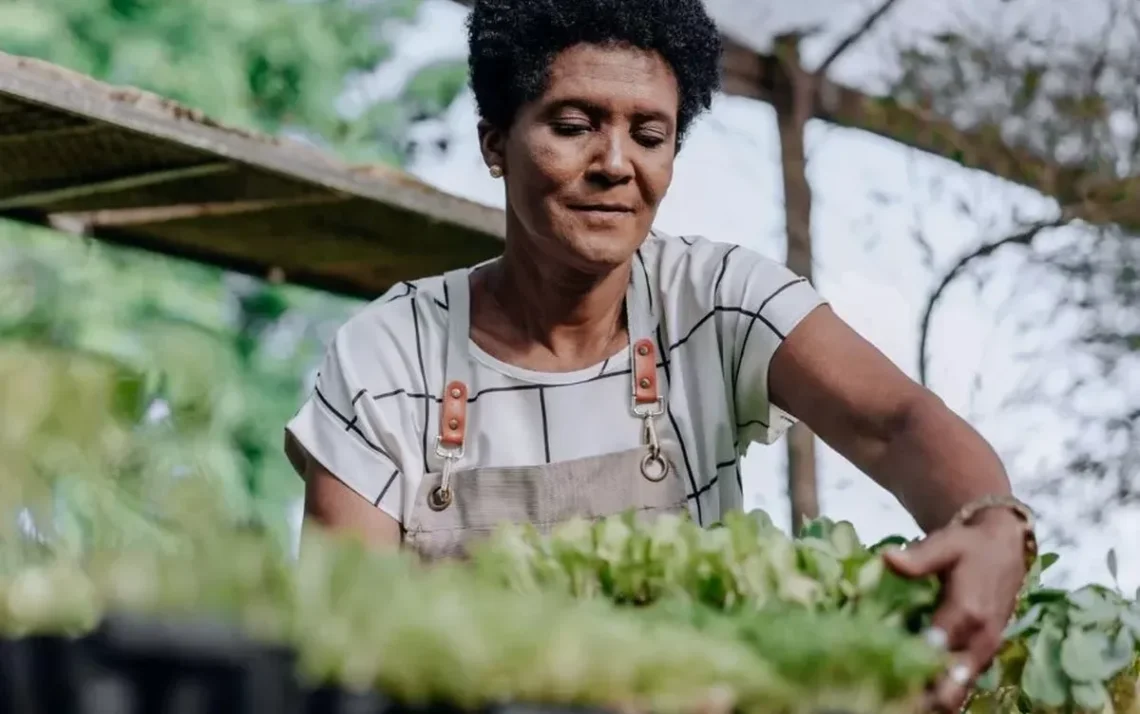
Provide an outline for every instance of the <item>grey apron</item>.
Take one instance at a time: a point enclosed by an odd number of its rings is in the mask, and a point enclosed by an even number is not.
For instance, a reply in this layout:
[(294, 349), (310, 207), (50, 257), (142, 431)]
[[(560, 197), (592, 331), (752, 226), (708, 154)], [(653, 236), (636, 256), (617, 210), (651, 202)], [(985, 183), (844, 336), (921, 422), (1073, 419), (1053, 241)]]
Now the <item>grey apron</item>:
[(665, 412), (666, 394), (657, 377), (657, 352), (652, 336), (652, 311), (646, 303), (647, 287), (643, 273), (634, 269), (626, 300), (631, 370), (630, 419), (641, 419), (643, 444), (634, 449), (569, 461), (519, 467), (459, 467), (464, 457), (470, 363), (469, 348), (470, 310), (468, 269), (445, 274), (449, 298), (449, 329), (439, 427), (434, 449), (441, 464), (441, 470), (424, 475), (405, 525), (405, 545), (428, 560), (465, 555), (468, 542), (487, 535), (501, 523), (530, 523), (546, 533), (556, 524), (577, 517), (593, 520), (634, 510), (641, 519), (663, 514), (687, 511), (686, 490), (675, 466), (675, 443), (658, 437), (658, 420)]

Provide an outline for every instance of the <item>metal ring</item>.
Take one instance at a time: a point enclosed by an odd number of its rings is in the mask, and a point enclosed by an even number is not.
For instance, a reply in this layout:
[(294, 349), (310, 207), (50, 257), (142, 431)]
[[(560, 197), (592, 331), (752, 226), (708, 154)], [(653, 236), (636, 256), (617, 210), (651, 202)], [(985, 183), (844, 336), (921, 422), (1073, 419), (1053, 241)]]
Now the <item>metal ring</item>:
[(453, 499), (453, 493), (450, 487), (446, 488), (436, 487), (429, 492), (427, 499), (428, 506), (435, 511), (442, 511), (449, 507)]
[(960, 686), (967, 686), (972, 678), (972, 668), (966, 663), (959, 662), (950, 667), (948, 674), (949, 680)]
[(949, 639), (947, 632), (943, 629), (938, 627), (931, 627), (923, 633), (924, 640), (933, 648), (944, 651), (948, 649)]
[(664, 480), (668, 473), (669, 469), (669, 463), (658, 453), (651, 452), (646, 453), (641, 461), (640, 468), (643, 475), (647, 480), (656, 483)]

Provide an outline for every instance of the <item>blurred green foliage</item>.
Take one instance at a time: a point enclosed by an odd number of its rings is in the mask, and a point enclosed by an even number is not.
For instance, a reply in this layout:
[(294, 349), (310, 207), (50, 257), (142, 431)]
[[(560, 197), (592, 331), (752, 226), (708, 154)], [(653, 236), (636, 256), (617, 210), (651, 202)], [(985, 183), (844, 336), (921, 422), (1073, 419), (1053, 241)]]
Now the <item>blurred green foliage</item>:
[[(307, 372), (317, 361), (326, 339), (354, 306), (351, 301), (261, 282), (195, 264), (94, 244), (0, 220), (0, 525), (34, 532), (44, 545), (73, 552), (162, 536), (163, 526), (153, 507), (181, 479), (196, 476), (210, 480), (234, 518), (287, 536), (286, 506), (300, 495), (300, 484), (281, 452), (283, 426), (305, 394)], [(114, 84), (137, 86), (200, 109), (213, 119), (245, 129), (298, 134), (348, 159), (399, 163), (403, 133), (410, 121), (443, 111), (462, 87), (466, 77), (453, 65), (433, 65), (411, 79), (404, 93), (347, 119), (335, 107), (347, 79), (371, 70), (388, 57), (392, 23), (413, 17), (418, 0), (9, 0), (0, 3), (0, 51), (44, 59)]]
[(0, 51), (44, 59), (113, 84), (135, 86), (200, 109), (213, 119), (234, 126), (271, 132), (295, 131), (357, 160), (397, 162), (399, 158), (401, 131), (410, 119), (443, 110), (465, 83), (465, 63), (433, 64), (411, 79), (406, 95), (381, 101), (349, 120), (336, 111), (336, 100), (343, 90), (345, 79), (369, 72), (391, 55), (387, 38), (397, 23), (413, 18), (419, 0), (196, 0), (187, 3), (156, 0), (8, 0), (0, 4)]
[(281, 452), (282, 427), (302, 397), (307, 369), (318, 360), (326, 334), (352, 309), (349, 301), (263, 284), (254, 280), (164, 258), (122, 251), (8, 223), (0, 223), (0, 449), (0, 499), (8, 527), (24, 507), (38, 531), (71, 552), (94, 546), (110, 547), (157, 534), (150, 507), (175, 481), (189, 477), (206, 479), (214, 485), (235, 520), (257, 522), (286, 537), (285, 506), (299, 495), (299, 484)]

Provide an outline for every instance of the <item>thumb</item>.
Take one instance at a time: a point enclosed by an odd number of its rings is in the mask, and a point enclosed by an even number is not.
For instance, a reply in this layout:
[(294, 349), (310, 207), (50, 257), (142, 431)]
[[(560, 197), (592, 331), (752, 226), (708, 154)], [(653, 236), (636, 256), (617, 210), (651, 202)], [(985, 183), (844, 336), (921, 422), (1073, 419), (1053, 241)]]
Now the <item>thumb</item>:
[(960, 555), (959, 543), (954, 529), (945, 529), (933, 533), (922, 540), (903, 549), (893, 549), (884, 553), (884, 558), (888, 566), (898, 574), (912, 579), (938, 573), (947, 569), (956, 562)]

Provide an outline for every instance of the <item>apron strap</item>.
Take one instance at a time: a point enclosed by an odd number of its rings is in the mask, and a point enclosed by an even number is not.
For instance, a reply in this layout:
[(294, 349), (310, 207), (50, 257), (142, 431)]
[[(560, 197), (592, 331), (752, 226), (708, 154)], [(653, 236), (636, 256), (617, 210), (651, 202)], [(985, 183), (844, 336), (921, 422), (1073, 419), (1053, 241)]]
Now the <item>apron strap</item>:
[(470, 335), (470, 312), (469, 269), (458, 269), (446, 273), (444, 277), (449, 301), (448, 312), (449, 324), (444, 373), (446, 382), (440, 409), (440, 427), (437, 452), (445, 450), (452, 452), (458, 451), (454, 458), (462, 456), (466, 432), (466, 417), (470, 375), (469, 343)]
[(468, 345), (470, 338), (470, 306), (469, 269), (465, 268), (447, 272), (444, 277), (448, 301), (448, 338), (445, 361), (445, 378), (449, 384), (457, 381), (469, 385), (470, 366)]
[(657, 350), (654, 335), (658, 323), (651, 291), (639, 251), (632, 273), (626, 301), (627, 320), (630, 340), (631, 411), (634, 416), (641, 419), (646, 452), (642, 458), (640, 465), (643, 476), (651, 482), (662, 482), (669, 473), (669, 464), (663, 455), (658, 436), (656, 419), (666, 411), (666, 390), (657, 378)]
[(450, 505), (453, 497), (450, 481), (454, 465), (465, 454), (470, 367), (469, 354), (470, 312), (469, 269), (458, 269), (444, 274), (448, 298), (449, 323), (444, 372), (446, 383), (439, 409), (439, 429), (435, 444), (435, 453), (442, 461), (442, 476), (440, 485), (429, 493), (428, 504), (433, 510), (442, 511)]
[(634, 260), (626, 301), (626, 311), (630, 343), (631, 391), (631, 409), (634, 415), (640, 418), (659, 415), (665, 411), (665, 390), (657, 378), (657, 366), (658, 352), (654, 334), (657, 324), (657, 318), (646, 274), (637, 255)]
[(632, 363), (633, 390), (632, 401), (634, 410), (640, 414), (646, 408), (661, 404), (664, 398), (659, 394), (657, 375), (656, 350), (652, 341), (647, 338), (637, 339), (633, 346)]

